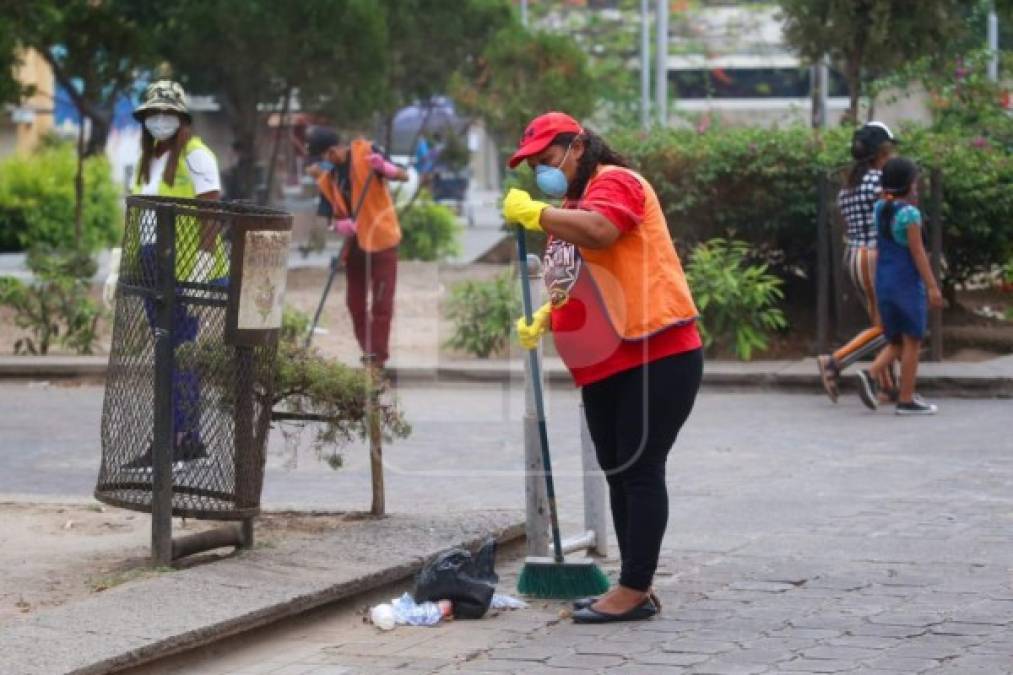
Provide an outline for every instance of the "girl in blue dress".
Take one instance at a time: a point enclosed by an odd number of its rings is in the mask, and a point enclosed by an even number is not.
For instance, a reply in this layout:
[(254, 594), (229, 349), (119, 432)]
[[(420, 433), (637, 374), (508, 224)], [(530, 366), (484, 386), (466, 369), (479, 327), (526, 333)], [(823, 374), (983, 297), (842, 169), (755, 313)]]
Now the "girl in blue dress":
[(878, 406), (876, 383), (895, 358), (901, 361), (900, 391), (896, 411), (897, 415), (931, 415), (937, 413), (937, 406), (928, 403), (914, 392), (920, 348), (926, 332), (928, 306), (941, 309), (943, 302), (939, 287), (933, 275), (923, 241), (922, 218), (917, 205), (917, 166), (909, 159), (897, 156), (884, 165), (882, 177), (883, 198), (876, 203), (874, 213), (877, 232), (878, 255), (875, 286), (878, 308), (885, 335), (890, 344), (876, 359), (869, 370), (859, 373), (859, 392), (865, 405), (874, 409)]

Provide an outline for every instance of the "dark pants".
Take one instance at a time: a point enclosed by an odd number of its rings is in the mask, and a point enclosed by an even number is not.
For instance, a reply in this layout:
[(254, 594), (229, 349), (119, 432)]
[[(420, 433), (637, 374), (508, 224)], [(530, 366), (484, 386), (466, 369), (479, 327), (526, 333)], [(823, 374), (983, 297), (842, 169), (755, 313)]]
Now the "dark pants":
[(645, 592), (651, 586), (667, 524), (669, 504), (665, 476), (667, 456), (682, 426), (691, 412), (702, 377), (703, 359), (702, 349), (660, 359), (583, 387), (582, 394), (587, 421), (599, 462), (608, 482), (613, 519), (621, 557), (620, 585)]
[[(177, 365), (172, 372), (172, 390), (171, 395), (173, 426), (178, 446), (180, 441), (196, 443), (200, 443), (200, 401), (201, 387), (200, 374), (195, 370)], [(187, 304), (182, 296), (183, 289), (177, 287), (173, 316), (173, 328), (171, 336), (171, 343), (174, 350), (186, 343), (196, 341), (200, 327), (199, 316), (190, 312)], [(157, 249), (155, 245), (148, 244), (141, 247), (140, 256), (141, 265), (147, 278), (156, 279), (158, 275), (157, 266)], [(158, 305), (152, 297), (144, 297), (144, 309), (149, 326), (153, 329), (157, 326)], [(228, 286), (228, 278), (210, 280), (209, 285), (220, 286)]]
[(349, 243), (346, 263), (347, 279), (346, 303), (352, 318), (355, 334), (363, 354), (372, 354), (378, 366), (383, 366), (389, 358), (389, 339), (393, 310), (397, 273), (398, 251), (396, 247), (379, 252), (369, 253), (363, 250), (354, 237)]

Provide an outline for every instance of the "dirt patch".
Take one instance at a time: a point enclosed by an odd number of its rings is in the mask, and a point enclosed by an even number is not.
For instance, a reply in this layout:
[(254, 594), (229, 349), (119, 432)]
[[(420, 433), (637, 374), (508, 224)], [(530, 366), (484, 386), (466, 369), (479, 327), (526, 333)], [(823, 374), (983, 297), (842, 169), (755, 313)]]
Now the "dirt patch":
[[(458, 266), (408, 261), (399, 263), (394, 319), (392, 326), (390, 351), (393, 359), (411, 362), (437, 363), (441, 355), (452, 354), (442, 346), (452, 334), (452, 324), (444, 318), (446, 303), (455, 284), (467, 280), (491, 279), (502, 273), (507, 266), (479, 264)], [(325, 354), (356, 365), (361, 352), (355, 340), (350, 317), (345, 305), (345, 276), (339, 273), (331, 289), (319, 323), (328, 332), (314, 336), (313, 344)], [(318, 306), (328, 273), (326, 269), (299, 269), (289, 272), (286, 303), (312, 316)]]
[[(139, 581), (187, 567), (213, 562), (235, 553), (228, 549), (183, 560), (171, 567), (153, 567), (149, 561), (150, 521), (149, 515), (108, 507), (97, 503), (76, 505), (0, 503), (0, 619), (0, 623), (41, 610), (82, 599), (120, 585)], [(317, 537), (350, 521), (363, 518), (363, 513), (267, 513), (256, 521), (256, 547), (272, 548), (282, 542)], [(219, 522), (178, 520), (173, 523), (176, 536), (194, 533), (220, 526)]]
[[(508, 266), (483, 264), (463, 265), (445, 265), (403, 260), (399, 265), (394, 319), (391, 338), (391, 352), (393, 356), (415, 362), (422, 360), (435, 363), (441, 353), (445, 353), (441, 346), (451, 336), (452, 324), (443, 318), (445, 304), (454, 284), (465, 280), (490, 279), (502, 273)], [(338, 274), (331, 289), (319, 323), (328, 332), (314, 336), (314, 343), (323, 353), (356, 365), (360, 355), (345, 302), (345, 277), (343, 272)], [(285, 303), (312, 315), (319, 303), (329, 270), (325, 268), (301, 268), (289, 271)], [(0, 306), (0, 353), (12, 353), (14, 341), (31, 333), (15, 326), (13, 310)], [(112, 327), (111, 316), (99, 323), (96, 354), (108, 354)], [(54, 342), (49, 353), (53, 355), (73, 354)], [(100, 287), (95, 287), (91, 295), (100, 302)]]

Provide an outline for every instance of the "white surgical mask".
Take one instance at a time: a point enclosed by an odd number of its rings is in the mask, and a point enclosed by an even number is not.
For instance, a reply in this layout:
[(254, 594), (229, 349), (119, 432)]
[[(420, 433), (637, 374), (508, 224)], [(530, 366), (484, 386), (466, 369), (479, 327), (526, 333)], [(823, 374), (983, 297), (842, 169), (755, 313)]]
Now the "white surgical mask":
[(158, 141), (164, 141), (172, 137), (178, 130), (180, 126), (180, 118), (174, 114), (160, 113), (147, 116), (144, 121), (144, 125), (148, 132)]

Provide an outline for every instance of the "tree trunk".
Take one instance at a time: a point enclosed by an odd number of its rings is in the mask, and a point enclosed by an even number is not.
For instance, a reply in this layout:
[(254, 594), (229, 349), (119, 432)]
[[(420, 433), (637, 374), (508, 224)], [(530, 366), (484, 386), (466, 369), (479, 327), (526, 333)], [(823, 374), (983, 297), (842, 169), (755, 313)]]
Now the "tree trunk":
[(846, 66), (846, 77), (848, 85), (849, 95), (849, 106), (844, 118), (852, 124), (857, 124), (858, 116), (858, 111), (861, 93), (861, 79), (860, 75), (861, 65), (860, 56), (853, 56), (848, 59)]
[(390, 153), (393, 140), (393, 128), (394, 118), (397, 111), (395, 110), (386, 115), (385, 130), (385, 149), (387, 153)]
[(75, 250), (80, 251), (82, 247), (83, 219), (84, 175), (83, 177), (85, 146), (85, 126), (86, 118), (81, 116), (78, 133), (77, 146), (77, 165), (75, 179), (75, 218), (74, 223), (75, 245)]
[(260, 200), (261, 203), (267, 205), (271, 200), (273, 195), (274, 183), (276, 168), (282, 135), (285, 130), (285, 126), (290, 106), (290, 101), (292, 93), (292, 85), (287, 85), (285, 91), (277, 128), (276, 128), (274, 137), (272, 150), (267, 170), (266, 183), (265, 191)]
[(234, 135), (233, 148), (236, 154), (236, 163), (232, 170), (233, 174), (230, 198), (248, 200), (255, 197), (257, 152), (256, 154), (257, 128), (259, 117), (257, 109), (258, 92), (226, 92), (222, 99), (222, 107)]
[(87, 157), (102, 155), (105, 151), (106, 145), (111, 126), (112, 113), (110, 111), (108, 115), (104, 114), (96, 114), (87, 116), (91, 125), (89, 137), (83, 154)]

